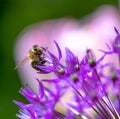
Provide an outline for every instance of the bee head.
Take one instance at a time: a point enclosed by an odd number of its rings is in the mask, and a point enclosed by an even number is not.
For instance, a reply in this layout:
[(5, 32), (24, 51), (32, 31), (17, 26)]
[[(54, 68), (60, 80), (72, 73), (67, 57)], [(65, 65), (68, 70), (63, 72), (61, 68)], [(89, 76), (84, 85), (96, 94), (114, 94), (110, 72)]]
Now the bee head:
[(42, 54), (43, 52), (42, 48), (37, 45), (35, 45), (31, 48), (31, 52), (36, 53)]
[(37, 51), (41, 50), (39, 46), (38, 45), (34, 45), (32, 48), (33, 53), (34, 52), (38, 52)]

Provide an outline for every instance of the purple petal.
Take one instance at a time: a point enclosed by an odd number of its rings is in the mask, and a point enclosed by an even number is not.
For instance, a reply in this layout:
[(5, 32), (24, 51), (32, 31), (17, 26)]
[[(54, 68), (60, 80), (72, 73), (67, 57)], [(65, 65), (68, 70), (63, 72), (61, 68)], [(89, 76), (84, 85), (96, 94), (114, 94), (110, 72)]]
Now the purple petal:
[(42, 81), (50, 83), (57, 83), (61, 80), (57, 78), (55, 79), (42, 79)]
[(70, 62), (73, 58), (75, 58), (74, 54), (67, 48), (65, 48), (66, 52), (66, 62)]
[(98, 49), (99, 51), (106, 54), (106, 55), (109, 54), (113, 54), (115, 52), (113, 51), (105, 51), (101, 49)]
[(117, 35), (120, 35), (117, 28), (115, 26), (114, 29)]
[(110, 48), (109, 44), (105, 43), (108, 49), (111, 50), (111, 46)]
[(30, 102), (39, 102), (39, 99), (33, 90), (27, 85), (26, 87), (21, 90), (20, 91), (21, 94)]
[(26, 105), (26, 104), (13, 100), (14, 103), (20, 107), (25, 107)]
[(105, 58), (106, 54), (105, 54), (98, 60), (97, 61), (98, 64)]
[(38, 95), (40, 99), (43, 98), (44, 94), (44, 88), (40, 80), (39, 79), (35, 79), (38, 81), (39, 85), (39, 95)]
[(48, 52), (53, 63), (57, 61), (58, 61), (57, 57), (52, 53), (49, 51)]
[(61, 60), (62, 56), (61, 50), (57, 42), (54, 40), (54, 42), (57, 48), (59, 56), (59, 60), (60, 58)]
[(40, 72), (43, 73), (51, 73), (49, 72), (53, 71), (54, 67), (53, 69), (53, 66), (42, 66), (38, 65), (37, 67), (42, 70), (44, 70), (39, 72), (40, 74)]

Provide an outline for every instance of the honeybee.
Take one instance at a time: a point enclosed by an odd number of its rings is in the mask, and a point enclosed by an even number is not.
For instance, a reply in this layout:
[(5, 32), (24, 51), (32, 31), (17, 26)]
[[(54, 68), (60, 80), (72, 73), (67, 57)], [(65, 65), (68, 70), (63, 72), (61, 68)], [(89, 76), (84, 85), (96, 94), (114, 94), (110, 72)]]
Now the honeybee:
[(44, 53), (46, 50), (46, 48), (40, 47), (37, 45), (33, 45), (31, 49), (29, 50), (27, 56), (14, 68), (16, 69), (22, 65), (22, 64), (28, 60), (30, 60), (30, 63), (33, 68), (38, 71), (43, 71), (37, 67), (37, 65), (41, 65), (44, 66), (46, 62), (45, 57), (45, 53)]

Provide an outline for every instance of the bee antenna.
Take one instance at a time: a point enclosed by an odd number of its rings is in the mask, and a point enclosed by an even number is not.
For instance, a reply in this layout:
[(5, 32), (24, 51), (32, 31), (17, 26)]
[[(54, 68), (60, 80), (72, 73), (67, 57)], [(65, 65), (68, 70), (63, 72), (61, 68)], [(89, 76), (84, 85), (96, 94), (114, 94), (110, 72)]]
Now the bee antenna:
[(49, 47), (41, 47), (45, 52), (48, 48)]

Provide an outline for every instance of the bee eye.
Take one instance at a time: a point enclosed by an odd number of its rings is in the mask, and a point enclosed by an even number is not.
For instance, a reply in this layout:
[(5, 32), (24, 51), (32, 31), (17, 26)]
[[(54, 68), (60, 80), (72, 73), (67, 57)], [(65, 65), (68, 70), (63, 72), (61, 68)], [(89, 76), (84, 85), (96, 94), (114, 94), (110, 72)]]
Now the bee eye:
[(37, 51), (37, 48), (32, 49), (35, 51)]
[(34, 45), (33, 48), (34, 51), (38, 51), (39, 47), (38, 49), (38, 45)]

